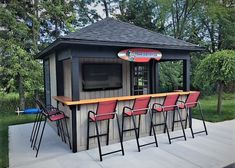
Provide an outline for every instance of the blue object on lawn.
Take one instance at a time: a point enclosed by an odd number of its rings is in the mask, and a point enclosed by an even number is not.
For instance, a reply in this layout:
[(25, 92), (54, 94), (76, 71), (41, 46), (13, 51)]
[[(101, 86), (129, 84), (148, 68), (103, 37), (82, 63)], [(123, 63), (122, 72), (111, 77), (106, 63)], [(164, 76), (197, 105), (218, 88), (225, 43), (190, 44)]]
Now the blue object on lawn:
[(23, 113), (26, 114), (36, 114), (40, 112), (40, 109), (36, 108), (27, 108), (29, 109), (25, 109)]

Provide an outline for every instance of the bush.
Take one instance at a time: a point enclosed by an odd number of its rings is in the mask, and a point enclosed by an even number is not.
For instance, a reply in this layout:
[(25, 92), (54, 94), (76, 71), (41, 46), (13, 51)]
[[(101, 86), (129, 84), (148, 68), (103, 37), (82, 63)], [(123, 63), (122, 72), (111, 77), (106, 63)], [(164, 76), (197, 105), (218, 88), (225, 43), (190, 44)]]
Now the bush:
[[(16, 111), (17, 107), (19, 107), (19, 97), (17, 93), (11, 93), (7, 94), (3, 93), (0, 93), (0, 113), (7, 113)], [(33, 100), (33, 95), (27, 94), (26, 95), (26, 108), (35, 107), (35, 104)], [(21, 109), (19, 110), (24, 110), (22, 109)]]

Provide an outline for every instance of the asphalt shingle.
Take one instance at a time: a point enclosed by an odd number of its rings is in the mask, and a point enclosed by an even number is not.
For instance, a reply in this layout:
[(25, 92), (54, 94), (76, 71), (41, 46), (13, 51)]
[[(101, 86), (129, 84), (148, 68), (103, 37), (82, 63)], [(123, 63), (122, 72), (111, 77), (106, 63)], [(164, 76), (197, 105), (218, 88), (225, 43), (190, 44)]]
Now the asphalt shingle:
[(168, 36), (139, 27), (134, 25), (111, 18), (107, 18), (105, 19), (97, 22), (79, 30), (79, 31), (72, 33), (69, 34), (63, 37), (60, 38), (64, 39), (85, 40), (94, 41), (109, 42), (116, 43), (114, 42), (143, 44), (158, 45), (174, 46), (185, 47), (193, 47), (197, 48), (198, 46), (194, 44), (190, 43)]

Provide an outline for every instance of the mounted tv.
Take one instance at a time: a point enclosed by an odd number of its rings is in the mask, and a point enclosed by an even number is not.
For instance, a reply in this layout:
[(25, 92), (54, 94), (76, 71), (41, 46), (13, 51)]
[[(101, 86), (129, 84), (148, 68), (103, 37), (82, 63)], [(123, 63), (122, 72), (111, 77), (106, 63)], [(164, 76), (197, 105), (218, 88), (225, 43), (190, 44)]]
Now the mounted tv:
[(115, 89), (122, 88), (122, 64), (116, 64), (110, 63), (102, 64), (90, 63), (86, 63), (82, 65), (83, 77), (83, 90), (87, 91), (92, 90), (100, 90)]

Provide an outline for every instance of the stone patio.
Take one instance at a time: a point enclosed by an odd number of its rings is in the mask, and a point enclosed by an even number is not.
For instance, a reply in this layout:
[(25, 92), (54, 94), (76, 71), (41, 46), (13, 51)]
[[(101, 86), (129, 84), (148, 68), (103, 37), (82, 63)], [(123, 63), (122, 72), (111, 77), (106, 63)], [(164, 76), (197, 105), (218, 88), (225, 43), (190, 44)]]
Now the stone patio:
[[(9, 127), (9, 164), (10, 168), (89, 168), (151, 168), (172, 168), (176, 167), (185, 168), (197, 168), (201, 167), (206, 168), (219, 168), (227, 166), (235, 162), (235, 157), (234, 153), (235, 149), (235, 120), (234, 120), (217, 123), (207, 123), (208, 131), (209, 135), (206, 137), (205, 133), (196, 135), (194, 139), (191, 138), (190, 130), (186, 129), (187, 141), (182, 139), (174, 140), (172, 144), (168, 144), (167, 134), (157, 134), (159, 147), (158, 148), (152, 145), (141, 148), (141, 152), (137, 152), (136, 140), (124, 141), (125, 156), (122, 156), (121, 153), (105, 156), (102, 163), (99, 161), (98, 148), (76, 153), (72, 153), (69, 149), (68, 145), (61, 142), (61, 140), (50, 126), (47, 126), (43, 139), (38, 158), (35, 158), (35, 151), (31, 150), (29, 140), (32, 124), (26, 124)], [(120, 144), (115, 144), (102, 147), (103, 151), (114, 150), (119, 148)], [(202, 128), (202, 123), (198, 120), (193, 120), (196, 130)], [(140, 144), (154, 140), (152, 137), (145, 137), (140, 139)], [(182, 133), (181, 131), (176, 131), (170, 135), (178, 135)]]

